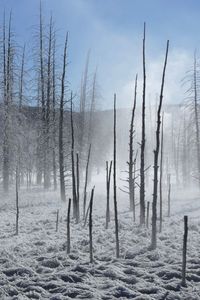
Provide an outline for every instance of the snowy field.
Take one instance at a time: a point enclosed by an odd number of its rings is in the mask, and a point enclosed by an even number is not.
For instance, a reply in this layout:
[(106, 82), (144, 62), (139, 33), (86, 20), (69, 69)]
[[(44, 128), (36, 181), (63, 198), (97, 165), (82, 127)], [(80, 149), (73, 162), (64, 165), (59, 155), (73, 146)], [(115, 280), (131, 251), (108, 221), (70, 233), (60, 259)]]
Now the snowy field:
[[(149, 300), (154, 299), (160, 300), (164, 299), (171, 300), (179, 299), (196, 300), (200, 298), (200, 204), (198, 196), (190, 195), (190, 193), (184, 193), (172, 192), (172, 218), (165, 217), (162, 233), (158, 235), (158, 248), (154, 251), (149, 250), (151, 229), (145, 229), (133, 224), (132, 215), (128, 211), (128, 201), (120, 192), (118, 196), (119, 208), (120, 254), (120, 259), (115, 259), (115, 243), (113, 214), (109, 229), (105, 231), (105, 197), (99, 195), (101, 188), (97, 187), (94, 199), (94, 218), (93, 236), (94, 250), (94, 264), (89, 264), (89, 250), (88, 227), (83, 228), (83, 222), (77, 225), (72, 220), (71, 229), (71, 255), (66, 255), (66, 226), (67, 204), (57, 205), (60, 203), (57, 195), (53, 192), (44, 193), (35, 189), (31, 191), (20, 190), (20, 209), (19, 236), (15, 236), (15, 211), (14, 192), (9, 199), (1, 197), (0, 230), (0, 299), (48, 299), (52, 300), (71, 299), (92, 299), (96, 300), (125, 299)], [(183, 223), (184, 213), (189, 216), (188, 254), (187, 267), (187, 288), (180, 287), (181, 278)], [(59, 207), (59, 229), (56, 233), (56, 212)]]

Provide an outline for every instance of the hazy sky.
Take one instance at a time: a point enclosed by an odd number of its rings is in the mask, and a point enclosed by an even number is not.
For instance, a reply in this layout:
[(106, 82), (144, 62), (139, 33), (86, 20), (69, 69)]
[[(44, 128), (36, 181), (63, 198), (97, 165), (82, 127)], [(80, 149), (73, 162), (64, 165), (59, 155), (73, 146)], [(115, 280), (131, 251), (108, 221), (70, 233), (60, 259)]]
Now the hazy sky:
[[(42, 0), (43, 11), (46, 23), (52, 11), (58, 32), (60, 45), (65, 34), (69, 30), (69, 68), (68, 79), (71, 83), (72, 89), (77, 93), (88, 50), (91, 49), (90, 75), (92, 75), (97, 65), (98, 69), (98, 80), (102, 97), (101, 102), (102, 109), (111, 106), (114, 92), (117, 92), (118, 105), (122, 107), (130, 106), (133, 93), (133, 81), (135, 74), (139, 73), (140, 85), (142, 78), (142, 70), (141, 66), (142, 60), (142, 41), (143, 21), (147, 22), (147, 41), (146, 45), (147, 61), (147, 95), (153, 102), (160, 89), (160, 80), (166, 44), (166, 39), (170, 40), (169, 62), (166, 79), (165, 102), (181, 102), (184, 96), (184, 90), (181, 86), (181, 80), (192, 64), (194, 49), (199, 49), (200, 43), (200, 1), (195, 0), (99, 0)], [(39, 0), (0, 0), (2, 15), (4, 7), (7, 12), (12, 8), (13, 16), (13, 25), (17, 40), (22, 45), (24, 41), (32, 47), (31, 41), (34, 30), (33, 25), (38, 25), (39, 5)], [(140, 91), (138, 97), (140, 98)]]

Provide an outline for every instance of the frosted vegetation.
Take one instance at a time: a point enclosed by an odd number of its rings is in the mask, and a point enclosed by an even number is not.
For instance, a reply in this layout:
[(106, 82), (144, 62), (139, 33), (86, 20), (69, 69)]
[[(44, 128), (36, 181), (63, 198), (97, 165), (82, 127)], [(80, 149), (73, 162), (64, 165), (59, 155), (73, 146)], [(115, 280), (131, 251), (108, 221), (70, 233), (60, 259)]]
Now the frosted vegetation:
[[(137, 75), (133, 84), (132, 107), (125, 109), (117, 109), (117, 95), (113, 94), (113, 110), (99, 110), (101, 99), (97, 71), (92, 73), (90, 69), (90, 53), (88, 53), (79, 91), (75, 93), (70, 90), (70, 79), (68, 75), (68, 32), (62, 45), (58, 45), (56, 37), (56, 27), (52, 17), (47, 23), (43, 16), (42, 7), (40, 7), (40, 13), (33, 37), (34, 46), (31, 53), (27, 53), (26, 46), (17, 45), (12, 24), (12, 15), (8, 16), (4, 14), (0, 31), (1, 38), (0, 59), (1, 90), (0, 131), (0, 172), (1, 176), (0, 205), (0, 299), (45, 299), (58, 300), (75, 298), (80, 299), (122, 299), (193, 300), (200, 299), (200, 252), (199, 248), (200, 226), (199, 215), (200, 161), (199, 110), (199, 70), (198, 59), (195, 54), (192, 69), (183, 78), (186, 97), (179, 105), (167, 105), (165, 101), (165, 82), (167, 78), (167, 64), (170, 54), (169, 41), (167, 41), (162, 63), (160, 82), (157, 83), (158, 95), (157, 99), (147, 97), (146, 84), (148, 80), (146, 53), (146, 24), (141, 39), (141, 55), (142, 73)], [(138, 76), (143, 85), (138, 87)]]

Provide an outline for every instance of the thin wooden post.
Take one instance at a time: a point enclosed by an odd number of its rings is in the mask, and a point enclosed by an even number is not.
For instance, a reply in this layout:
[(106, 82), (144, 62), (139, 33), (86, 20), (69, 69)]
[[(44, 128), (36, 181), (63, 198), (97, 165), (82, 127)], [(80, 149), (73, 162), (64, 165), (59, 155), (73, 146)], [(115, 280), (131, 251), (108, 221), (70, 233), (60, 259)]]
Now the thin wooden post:
[(77, 216), (79, 221), (80, 217), (80, 202), (79, 204), (80, 200), (80, 193), (79, 188), (80, 184), (79, 180), (80, 182), (79, 176), (80, 178), (79, 173), (79, 155), (80, 154), (76, 153), (76, 178), (77, 176), (76, 180), (77, 184), (76, 183), (77, 192), (76, 190), (77, 202)]
[(149, 228), (149, 209), (150, 203), (148, 200), (147, 205), (147, 212), (146, 223), (146, 227)]
[(171, 176), (172, 175), (168, 174), (168, 217), (170, 217), (171, 209)]
[(160, 99), (157, 112), (157, 119), (156, 140), (156, 146), (154, 152), (154, 163), (153, 170), (154, 168), (153, 183), (153, 188), (152, 217), (152, 231), (151, 246), (152, 250), (156, 249), (157, 245), (157, 207), (158, 187), (158, 169), (159, 167), (158, 162), (160, 147), (160, 135), (161, 117), (161, 113), (163, 98), (163, 94), (165, 79), (165, 75), (167, 63), (169, 45), (169, 41), (167, 41), (166, 51), (164, 65), (163, 69), (161, 86), (160, 95)]
[(162, 188), (163, 172), (163, 141), (164, 143), (163, 130), (164, 114), (163, 112), (162, 117), (162, 119), (161, 124), (162, 122), (161, 137), (161, 147), (160, 164), (160, 180), (159, 184), (160, 198), (160, 222), (159, 231), (161, 234), (162, 230), (162, 223), (163, 219), (162, 212), (163, 206), (162, 197), (163, 199), (162, 194)]
[(59, 208), (56, 213), (56, 232), (58, 232), (58, 228), (59, 218)]
[(92, 229), (92, 216), (93, 204), (94, 188), (93, 188), (91, 193), (90, 206), (89, 221), (89, 232), (90, 248), (90, 263), (93, 263), (93, 244)]
[(187, 245), (188, 229), (188, 216), (184, 216), (184, 227), (183, 244), (183, 251), (182, 268), (182, 280), (181, 284), (182, 286), (186, 286), (186, 261), (187, 249)]
[(16, 169), (16, 235), (18, 235), (19, 229), (18, 231), (19, 225), (19, 204), (18, 189), (18, 169)]
[(106, 213), (106, 229), (108, 229), (108, 224), (110, 221), (110, 186), (111, 174), (112, 166), (112, 162), (111, 160), (110, 165), (108, 165), (108, 161), (106, 161), (106, 188), (107, 196)]
[(85, 219), (86, 208), (87, 192), (88, 177), (89, 165), (90, 157), (91, 149), (91, 145), (90, 143), (88, 154), (86, 168), (85, 178), (84, 191), (83, 206), (83, 219)]
[(115, 228), (116, 246), (116, 257), (119, 258), (119, 240), (118, 223), (118, 218), (117, 201), (117, 193), (116, 176), (116, 94), (114, 94), (114, 141), (113, 158), (113, 189), (114, 203), (115, 221)]
[(71, 202), (71, 198), (69, 198), (68, 207), (67, 222), (67, 254), (71, 253), (70, 252), (71, 245), (70, 240), (70, 218)]

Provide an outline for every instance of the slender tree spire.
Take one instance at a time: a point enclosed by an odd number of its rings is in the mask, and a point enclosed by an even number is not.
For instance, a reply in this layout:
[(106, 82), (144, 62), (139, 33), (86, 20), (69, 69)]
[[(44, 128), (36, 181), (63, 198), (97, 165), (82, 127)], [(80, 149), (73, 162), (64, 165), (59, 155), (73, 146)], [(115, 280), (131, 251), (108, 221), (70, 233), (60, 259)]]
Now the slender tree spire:
[(165, 58), (163, 70), (162, 78), (160, 95), (160, 99), (158, 108), (157, 113), (157, 120), (156, 141), (156, 148), (154, 151), (154, 176), (153, 193), (152, 214), (152, 235), (151, 248), (154, 249), (157, 247), (157, 208), (158, 180), (158, 161), (160, 146), (160, 136), (161, 116), (161, 111), (163, 99), (163, 94), (165, 79), (165, 75), (167, 63), (169, 45), (169, 41), (167, 41), (167, 44)]
[(145, 52), (146, 32), (146, 24), (144, 23), (143, 43), (143, 87), (142, 106), (142, 130), (141, 149), (140, 168), (140, 225), (146, 224), (145, 223), (145, 156), (145, 141), (146, 143), (145, 136), (145, 111), (146, 91), (146, 73), (145, 56)]

